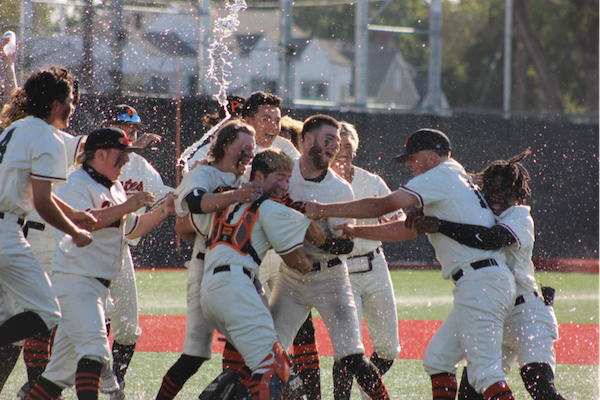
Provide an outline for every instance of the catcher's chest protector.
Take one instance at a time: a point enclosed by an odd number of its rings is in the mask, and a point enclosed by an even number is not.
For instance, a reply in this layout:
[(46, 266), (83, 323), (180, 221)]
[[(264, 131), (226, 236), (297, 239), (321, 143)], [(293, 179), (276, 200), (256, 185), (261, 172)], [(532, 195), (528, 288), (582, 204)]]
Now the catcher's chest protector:
[(258, 207), (269, 197), (263, 196), (254, 202), (244, 210), (243, 214), (235, 224), (231, 224), (234, 214), (238, 211), (242, 204), (237, 204), (229, 215), (226, 214), (227, 209), (216, 212), (211, 231), (211, 236), (207, 243), (208, 249), (211, 249), (218, 244), (224, 244), (234, 249), (243, 255), (251, 255), (256, 263), (260, 265), (262, 261), (258, 256), (252, 245), (252, 240), (251, 236), (253, 227), (258, 217), (259, 212)]

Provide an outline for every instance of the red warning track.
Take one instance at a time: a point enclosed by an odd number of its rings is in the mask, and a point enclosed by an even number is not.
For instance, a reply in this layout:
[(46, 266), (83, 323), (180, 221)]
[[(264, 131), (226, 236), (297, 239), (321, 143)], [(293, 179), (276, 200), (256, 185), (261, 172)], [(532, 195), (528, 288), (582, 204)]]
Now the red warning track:
[[(578, 364), (599, 365), (599, 326), (588, 324), (560, 324), (559, 331), (561, 339), (556, 343), (557, 362), (567, 364)], [(181, 352), (184, 340), (186, 316), (158, 316), (143, 315), (139, 318), (143, 333), (135, 348), (140, 351), (165, 352)], [(443, 321), (405, 320), (400, 320), (399, 324), (400, 342), (402, 349), (398, 358), (411, 359), (422, 359), (428, 342), (435, 333)], [(317, 334), (317, 341), (320, 353), (325, 356), (333, 356), (333, 349), (323, 321), (319, 318), (314, 318)], [(363, 324), (363, 337), (367, 338), (365, 344), (367, 354), (372, 353), (372, 344), (368, 337), (368, 332)], [(223, 342), (216, 340), (216, 334), (213, 346), (213, 352), (223, 352)]]

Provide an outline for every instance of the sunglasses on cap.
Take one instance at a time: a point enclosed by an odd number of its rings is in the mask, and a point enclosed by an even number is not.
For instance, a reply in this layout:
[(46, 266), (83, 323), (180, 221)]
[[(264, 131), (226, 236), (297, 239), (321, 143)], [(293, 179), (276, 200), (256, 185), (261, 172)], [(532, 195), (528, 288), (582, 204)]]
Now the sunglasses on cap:
[(138, 114), (129, 115), (128, 113), (122, 113), (124, 114), (119, 114), (115, 117), (116, 122), (125, 123), (132, 123), (137, 124), (141, 123), (141, 120)]

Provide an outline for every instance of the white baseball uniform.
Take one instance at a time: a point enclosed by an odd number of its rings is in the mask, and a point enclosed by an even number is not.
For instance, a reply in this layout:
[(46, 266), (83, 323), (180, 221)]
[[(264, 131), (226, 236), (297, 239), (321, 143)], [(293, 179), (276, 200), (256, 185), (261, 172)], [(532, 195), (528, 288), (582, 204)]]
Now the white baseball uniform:
[[(381, 242), (357, 238), (354, 240), (354, 249), (347, 259), (348, 271), (358, 315), (364, 319), (369, 330), (369, 335), (373, 342), (373, 350), (382, 358), (393, 361), (400, 352), (397, 311), (393, 287), (387, 263), (381, 246)], [(351, 184), (356, 199), (385, 196), (391, 192), (383, 179), (377, 175), (358, 167), (354, 166), (354, 178)], [(373, 225), (378, 224), (378, 219), (361, 219), (356, 221), (356, 225)]]
[[(141, 238), (137, 238), (132, 240), (126, 239), (123, 251), (123, 265), (116, 279), (112, 282), (109, 293), (110, 300), (107, 302), (106, 313), (112, 324), (113, 337), (118, 344), (125, 345), (133, 345), (140, 336), (142, 332), (139, 326), (138, 299), (133, 260), (131, 254), (130, 247), (138, 244)], [(146, 159), (135, 153), (129, 153), (130, 161), (123, 167), (119, 180), (129, 198), (136, 193), (144, 191), (151, 192), (157, 201), (174, 190), (164, 184), (160, 175)], [(146, 207), (141, 207), (135, 214), (140, 215), (146, 213)]]
[[(124, 254), (125, 235), (132, 233), (138, 227), (139, 217), (131, 212), (108, 227), (92, 232), (93, 240), (92, 244), (79, 248), (73, 245), (65, 234), (57, 230), (56, 234), (57, 246), (52, 266), (52, 282), (63, 313), (63, 318), (57, 330), (50, 361), (42, 376), (63, 388), (73, 386), (78, 362), (83, 357), (107, 364), (111, 356), (105, 322), (105, 313), (104, 309), (110, 281), (116, 279), (121, 268)], [(119, 182), (112, 182), (98, 173), (88, 172), (90, 166), (83, 166), (69, 176), (69, 182), (59, 190), (59, 197), (76, 210), (85, 211), (104, 208), (124, 203), (127, 199), (125, 191)]]
[[(259, 266), (251, 255), (244, 255), (229, 245), (217, 243), (207, 250), (201, 292), (201, 303), (205, 318), (228, 339), (243, 356), (249, 368), (254, 371), (270, 353), (278, 339), (269, 310), (263, 302), (252, 280), (258, 273)], [(263, 257), (270, 248), (283, 255), (288, 254), (302, 246), (310, 221), (300, 213), (272, 200), (266, 200), (258, 207), (258, 215), (251, 231), (251, 243), (259, 258)], [(244, 211), (253, 203), (248, 203), (241, 205), (230, 205), (226, 212), (231, 224), (236, 224), (244, 214)], [(205, 223), (201, 230), (205, 232), (209, 231), (216, 214), (211, 214), (210, 225)], [(227, 266), (227, 270), (219, 271), (223, 266)]]
[[(502, 251), (481, 250), (462, 245), (440, 233), (428, 234), (428, 238), (435, 250), (436, 256), (442, 267), (442, 278), (455, 280), (453, 308), (428, 345), (424, 358), (424, 367), (429, 375), (444, 373), (456, 374), (456, 364), (466, 355), (469, 367), (469, 382), (480, 393), (495, 383), (506, 379), (502, 370), (501, 344), (504, 321), (515, 302), (515, 286), (514, 279), (505, 263), (505, 257)], [(424, 214), (450, 221), (490, 227), (495, 224), (494, 216), (483, 197), (461, 165), (453, 159), (449, 159), (428, 171), (415, 177), (399, 189), (407, 191), (417, 197)]]
[[(55, 228), (45, 222), (39, 215), (35, 209), (27, 217), (27, 225), (28, 229), (27, 238), (31, 246), (33, 252), (46, 272), (50, 274), (52, 261), (56, 245), (55, 238)], [(60, 131), (67, 153), (68, 175), (75, 171), (74, 164), (82, 146), (85, 140), (86, 136), (74, 136), (62, 131)], [(58, 193), (59, 186), (53, 186), (53, 192)]]
[(186, 196), (196, 190), (202, 191), (206, 193), (214, 193), (240, 186), (243, 178), (229, 172), (223, 172), (214, 167), (200, 165), (185, 175), (175, 193), (178, 197), (175, 201), (175, 209), (178, 216), (189, 218), (197, 233), (194, 244), (192, 256), (188, 269), (187, 292), (187, 315), (185, 340), (182, 353), (188, 355), (197, 357), (210, 358), (212, 354), (212, 341), (214, 328), (206, 322), (201, 305), (201, 286), (204, 274), (204, 254), (206, 250), (206, 230), (203, 234), (199, 227), (211, 218), (211, 214), (195, 214), (189, 213)]
[[(341, 255), (337, 257), (322, 250), (309, 243), (305, 243), (304, 250), (316, 264), (316, 270), (304, 275), (286, 266), (282, 265), (269, 301), (278, 337), (284, 349), (289, 350), (294, 338), (313, 307), (317, 309), (323, 319), (330, 335), (334, 349), (334, 358), (338, 360), (349, 355), (364, 354), (364, 348), (361, 339), (360, 325), (357, 315), (346, 263), (346, 257)], [(351, 186), (330, 169), (322, 181), (318, 182), (305, 180), (300, 173), (299, 160), (295, 160), (288, 196), (284, 203), (297, 209), (310, 200), (316, 200), (325, 203), (352, 201), (354, 197)], [(325, 232), (328, 237), (339, 236), (340, 232), (334, 232), (333, 228), (338, 225), (352, 221), (351, 219), (329, 218), (328, 219), (315, 221)]]
[(26, 215), (34, 209), (32, 186), (32, 179), (61, 183), (67, 182), (67, 159), (64, 142), (58, 129), (35, 117), (30, 116), (12, 124), (4, 130), (0, 137), (0, 212), (2, 216), (0, 220), (0, 282), (3, 290), (15, 300), (23, 308), (36, 313), (42, 318), (49, 328), (56, 326), (60, 320), (60, 310), (49, 280), (41, 265), (32, 252), (21, 228)]
[(533, 363), (546, 363), (554, 369), (556, 361), (553, 345), (558, 338), (558, 326), (556, 317), (552, 306), (547, 306), (541, 296), (534, 275), (534, 265), (531, 259), (535, 237), (534, 232), (534, 222), (531, 216), (529, 206), (521, 205), (515, 205), (504, 211), (498, 218), (498, 224), (509, 230), (518, 241), (502, 249), (506, 254), (506, 261), (515, 278), (517, 301), (512, 311), (505, 322), (503, 345), (504, 367), (509, 370), (518, 357), (519, 367)]

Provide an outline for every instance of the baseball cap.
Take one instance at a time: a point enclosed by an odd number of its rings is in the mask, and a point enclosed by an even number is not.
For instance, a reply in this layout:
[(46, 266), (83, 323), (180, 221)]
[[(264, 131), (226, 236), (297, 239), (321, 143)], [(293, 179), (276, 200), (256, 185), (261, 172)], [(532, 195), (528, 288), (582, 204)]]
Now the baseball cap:
[(84, 151), (91, 151), (99, 149), (106, 149), (111, 148), (122, 149), (128, 151), (138, 151), (143, 148), (133, 146), (122, 130), (118, 128), (102, 128), (93, 131), (89, 134), (85, 143)]
[[(228, 103), (227, 105), (227, 109), (232, 118), (240, 117), (241, 113), (242, 107), (246, 99), (241, 96), (232, 94), (227, 96)], [(225, 112), (223, 108), (219, 108), (219, 118), (225, 118)]]
[(141, 123), (141, 120), (136, 110), (132, 107), (124, 104), (121, 104), (110, 107), (108, 111), (108, 117), (105, 122), (107, 124), (113, 124), (117, 125), (122, 124), (135, 124), (145, 128), (145, 125)]
[(435, 150), (439, 149), (444, 150), (451, 150), (451, 144), (449, 139), (441, 130), (426, 128), (422, 128), (412, 133), (407, 139), (405, 145), (405, 149), (403, 153), (395, 157), (394, 160), (399, 163), (403, 163), (407, 161), (408, 156), (422, 150)]

